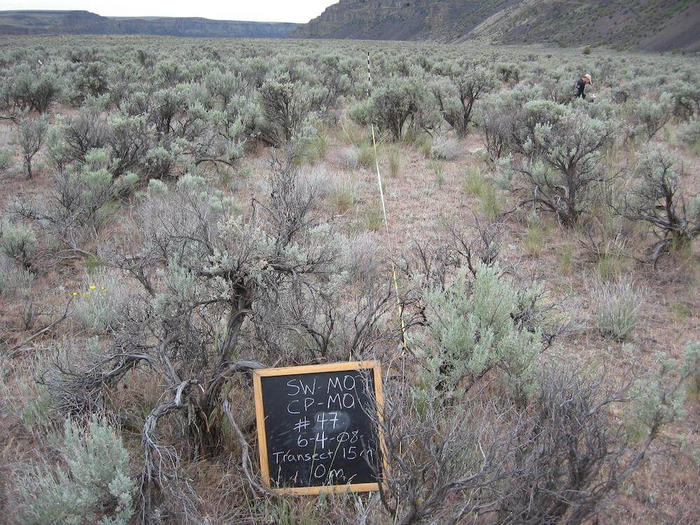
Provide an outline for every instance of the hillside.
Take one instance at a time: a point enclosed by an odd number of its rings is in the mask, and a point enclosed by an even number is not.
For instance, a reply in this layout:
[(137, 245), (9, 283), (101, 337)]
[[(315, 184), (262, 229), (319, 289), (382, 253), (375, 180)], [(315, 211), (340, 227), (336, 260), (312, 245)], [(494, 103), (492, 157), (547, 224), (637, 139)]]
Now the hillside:
[(76, 35), (93, 34), (135, 34), (194, 37), (249, 38), (285, 38), (296, 28), (298, 24), (213, 20), (202, 18), (134, 17), (105, 17), (86, 11), (0, 11), (0, 35), (72, 34)]
[(298, 27), (292, 36), (303, 38), (377, 39), (392, 40), (434, 40), (446, 42), (474, 40), (497, 44), (518, 44), (541, 43), (565, 46), (602, 45), (620, 48), (660, 51), (678, 49), (700, 51), (700, 3), (690, 0), (487, 0), (478, 1), (458, 0), (342, 0), (325, 10), (323, 14), (306, 24)]

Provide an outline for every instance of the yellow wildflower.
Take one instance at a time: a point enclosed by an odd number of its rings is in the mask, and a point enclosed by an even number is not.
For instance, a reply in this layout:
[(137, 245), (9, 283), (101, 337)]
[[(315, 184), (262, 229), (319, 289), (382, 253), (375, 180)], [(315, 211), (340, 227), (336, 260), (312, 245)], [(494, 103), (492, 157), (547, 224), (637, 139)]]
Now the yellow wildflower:
[(96, 286), (95, 285), (91, 285), (90, 288), (90, 290), (96, 290)]

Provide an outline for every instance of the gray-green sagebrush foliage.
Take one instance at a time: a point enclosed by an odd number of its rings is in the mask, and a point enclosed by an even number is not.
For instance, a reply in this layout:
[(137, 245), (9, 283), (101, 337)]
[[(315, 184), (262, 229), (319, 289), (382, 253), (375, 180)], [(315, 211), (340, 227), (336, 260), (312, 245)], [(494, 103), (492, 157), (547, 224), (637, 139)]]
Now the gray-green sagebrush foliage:
[[(258, 213), (239, 213), (231, 198), (211, 188), (204, 178), (189, 174), (181, 177), (173, 190), (166, 191), (163, 184), (149, 184), (149, 193), (136, 211), (138, 219), (131, 225), (135, 241), (125, 246), (104, 245), (99, 254), (105, 264), (120, 269), (134, 281), (134, 300), (125, 305), (123, 322), (114, 327), (121, 342), (106, 350), (105, 360), (117, 365), (111, 372), (101, 366), (55, 374), (50, 388), (71, 412), (107, 410), (101, 390), (122, 380), (127, 372), (146, 365), (165, 387), (165, 396), (149, 410), (142, 432), (144, 458), (140, 502), (142, 519), (148, 521), (164, 509), (178, 517), (195, 512), (186, 479), (181, 475), (177, 451), (163, 444), (159, 427), (177, 417), (186, 431), (182, 441), (199, 456), (216, 456), (225, 446), (226, 415), (221, 409), (230, 380), (258, 365), (254, 360), (291, 363), (309, 359), (329, 360), (350, 355), (363, 356), (383, 337), (378, 327), (390, 305), (390, 289), (371, 272), (354, 281), (344, 267), (340, 255), (340, 240), (330, 227), (320, 223), (314, 212), (323, 179), (318, 174), (293, 167), (293, 159), (288, 159), (274, 169), (269, 182), (269, 196)], [(124, 353), (122, 344), (140, 351)]]
[[(697, 348), (691, 345), (683, 364), (666, 362), (651, 380), (632, 378), (614, 390), (599, 373), (587, 374), (576, 366), (540, 359), (544, 346), (543, 334), (547, 324), (546, 301), (539, 286), (519, 288), (494, 265), (481, 265), (468, 273), (463, 269), (441, 286), (439, 281), (424, 292), (425, 326), (412, 326), (411, 347), (421, 360), (416, 376), (388, 384), (382, 426), (387, 443), (387, 470), (381, 503), (397, 523), (457, 523), (490, 512), (498, 523), (585, 523), (624, 487), (625, 481), (638, 468), (664, 426), (682, 416), (683, 382), (698, 373)], [(629, 420), (623, 423), (608, 410), (613, 405)]]
[(657, 101), (644, 98), (636, 102), (631, 109), (632, 115), (632, 127), (629, 132), (631, 136), (641, 136), (648, 142), (657, 134), (659, 130), (669, 122), (672, 118), (674, 109), (672, 97), (669, 93), (663, 92)]
[(622, 204), (617, 205), (617, 212), (627, 219), (648, 224), (660, 239), (652, 248), (652, 257), (655, 261), (671, 247), (680, 248), (688, 245), (700, 232), (700, 196), (696, 195), (686, 198), (680, 185), (679, 160), (677, 156), (666, 148), (652, 145), (640, 150), (637, 155), (637, 164), (632, 174), (630, 189), (621, 200)]
[(0, 239), (2, 243), (0, 247), (5, 254), (16, 261), (25, 270), (31, 269), (33, 263), (38, 250), (37, 236), (35, 231), (30, 227), (22, 223), (14, 224), (8, 221), (4, 221), (0, 226)]
[(61, 83), (56, 74), (45, 70), (37, 71), (22, 64), (11, 71), (6, 89), (6, 95), (11, 106), (19, 111), (36, 111), (42, 113), (47, 112), (54, 101), (60, 97), (63, 90)]
[(531, 130), (521, 147), (527, 157), (519, 171), (524, 175), (530, 195), (528, 200), (555, 214), (566, 226), (574, 226), (583, 214), (587, 212), (606, 182), (611, 178), (603, 161), (605, 150), (614, 140), (615, 123), (608, 121), (591, 118), (583, 111), (554, 106), (550, 109), (556, 110), (556, 116), (541, 117), (533, 108), (534, 102), (526, 104), (526, 109), (531, 116), (536, 116), (534, 126), (527, 120)]
[[(18, 283), (29, 283), (50, 239), (56, 261), (88, 256), (96, 243), (104, 269), (85, 282), (107, 288), (73, 302), (79, 327), (101, 334), (88, 363), (69, 361), (47, 376), (47, 391), (66, 412), (130, 412), (135, 406), (106, 394), (134, 378), (154, 384), (157, 398), (138, 397), (141, 482), (137, 497), (141, 522), (198, 520), (196, 497), (185, 470), (195, 458), (223, 458), (237, 422), (225, 414), (225, 402), (247, 393), (242, 376), (253, 367), (390, 356), (398, 341), (393, 296), (380, 263), (382, 252), (370, 239), (341, 236), (317, 214), (324, 194), (324, 170), (307, 170), (312, 155), (300, 155), (319, 127), (347, 117), (362, 125), (375, 123), (382, 139), (432, 141), (431, 156), (448, 160), (467, 147), (459, 136), (475, 130), (484, 137), (491, 164), (503, 172), (500, 187), (515, 189), (571, 226), (593, 209), (617, 159), (606, 156), (619, 122), (631, 138), (665, 137), (666, 122), (687, 121), (677, 138), (693, 148), (700, 81), (692, 58), (574, 53), (389, 42), (372, 51), (373, 90), (367, 97), (366, 43), (231, 41), (216, 42), (134, 38), (117, 43), (94, 38), (41, 41), (18, 37), (23, 45), (0, 53), (0, 120), (14, 126), (23, 111), (62, 113), (61, 100), (78, 110), (50, 127), (42, 153), (52, 171), (47, 198), (10, 206), (11, 220), (3, 227), (0, 293), (10, 298)], [(541, 286), (522, 286), (498, 268), (498, 242), (482, 231), (483, 246), (460, 245), (470, 271), (456, 269), (458, 256), (440, 246), (423, 251), (431, 275), (409, 292), (399, 288), (412, 344), (388, 375), (385, 429), (388, 442), (386, 492), (378, 499), (353, 500), (357, 508), (331, 498), (315, 507), (351, 522), (456, 523), (483, 519), (501, 523), (580, 523), (592, 517), (621, 489), (663, 427), (681, 415), (676, 377), (686, 377), (692, 366), (667, 367), (651, 381), (617, 389), (577, 364), (541, 358), (552, 342)], [(653, 155), (632, 170), (627, 212), (635, 211), (669, 245), (687, 238), (668, 226), (667, 207), (692, 234), (697, 207), (689, 194), (683, 201), (679, 163), (665, 170)], [(222, 468), (224, 483), (232, 482), (222, 520), (270, 521), (266, 508), (279, 504), (290, 512), (273, 515), (294, 520), (296, 503), (268, 497), (258, 486), (256, 466), (245, 453), (256, 439), (250, 425), (241, 425), (235, 468)], [(274, 172), (247, 212), (240, 211), (230, 193), (213, 188), (211, 173), (236, 174), (242, 157), (263, 147), (275, 158)], [(632, 334), (636, 301), (615, 289), (596, 325), (607, 336), (622, 338)], [(593, 73), (600, 95), (594, 104), (572, 99), (572, 82), (585, 71)], [(372, 164), (368, 139), (358, 133), (343, 160), (352, 167)], [(84, 522), (114, 518), (120, 504), (109, 482), (101, 505)], [(331, 192), (335, 207), (343, 214), (360, 195), (351, 180)], [(618, 413), (628, 413), (648, 440), (636, 443), (621, 425)], [(126, 241), (100, 238), (111, 217)], [(623, 148), (638, 148), (639, 140), (628, 140)], [(72, 484), (71, 469), (61, 467)], [(74, 352), (85, 355), (80, 341)]]
[(25, 172), (29, 180), (33, 177), (32, 163), (34, 157), (44, 145), (48, 129), (48, 121), (44, 118), (35, 118), (27, 116), (20, 121), (18, 142), (19, 142), (24, 163)]
[(63, 434), (55, 438), (59, 463), (56, 467), (47, 463), (36, 467), (35, 471), (22, 479), (22, 502), (20, 510), (20, 523), (28, 525), (45, 525), (61, 523), (73, 525), (86, 525), (96, 523), (103, 525), (126, 525), (134, 514), (133, 500), (136, 489), (136, 483), (129, 473), (129, 456), (117, 431), (104, 420), (93, 418), (85, 426), (71, 419), (66, 420)]
[[(87, 239), (102, 228), (107, 220), (115, 211), (114, 202), (130, 194), (140, 178), (135, 173), (125, 173), (116, 178), (113, 171), (116, 161), (110, 157), (108, 149), (88, 149), (82, 163), (70, 163), (62, 170), (55, 173), (47, 195), (35, 198), (20, 198), (12, 202), (9, 207), (10, 215), (17, 219), (18, 226), (27, 229), (35, 227), (40, 231), (43, 242), (37, 246), (36, 234), (33, 241), (35, 253), (37, 247), (54, 252), (65, 250), (69, 253), (86, 255), (84, 245)], [(23, 264), (28, 264), (25, 257)]]
[(432, 83), (431, 89), (442, 117), (457, 134), (462, 137), (466, 136), (473, 119), (474, 108), (476, 103), (497, 86), (496, 75), (490, 70), (482, 66), (471, 66), (460, 64), (451, 63), (439, 65), (441, 76)]
[(419, 129), (426, 124), (425, 113), (430, 106), (430, 95), (422, 78), (413, 76), (407, 77), (393, 76), (373, 91), (369, 100), (357, 103), (350, 111), (350, 117), (359, 124), (375, 123), (380, 130), (389, 134), (393, 141), (401, 141), (411, 129)]
[(542, 314), (542, 288), (535, 286), (522, 290), (517, 289), (496, 264), (491, 267), (480, 265), (474, 277), (464, 266), (457, 274), (446, 289), (438, 288), (426, 294), (427, 314), (434, 317), (420, 346), (424, 349), (427, 366), (444, 383), (445, 395), (460, 389), (459, 384), (466, 379), (466, 391), (490, 370), (496, 368), (504, 373), (505, 387), (522, 396), (527, 392), (538, 365), (542, 344), (542, 334), (539, 326), (534, 326), (527, 321)]
[(327, 95), (327, 90), (319, 86), (310, 86), (304, 83), (292, 81), (287, 73), (270, 79), (261, 86), (259, 93), (260, 106), (263, 117), (260, 130), (264, 139), (275, 146), (291, 143), (314, 133), (310, 119), (312, 112), (323, 109), (323, 103)]
[(7, 149), (0, 149), (0, 175), (4, 174), (12, 168), (13, 164), (13, 156), (11, 150)]

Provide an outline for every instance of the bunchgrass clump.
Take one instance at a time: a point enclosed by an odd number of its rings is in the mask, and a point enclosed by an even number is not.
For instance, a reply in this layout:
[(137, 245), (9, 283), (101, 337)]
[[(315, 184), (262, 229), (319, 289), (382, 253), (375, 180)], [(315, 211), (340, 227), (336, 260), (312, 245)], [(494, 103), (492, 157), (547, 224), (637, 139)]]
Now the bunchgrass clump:
[(600, 283), (593, 292), (593, 305), (595, 309), (595, 318), (597, 327), (603, 336), (620, 341), (627, 340), (637, 325), (638, 314), (647, 295), (646, 289), (637, 288), (632, 278), (623, 277), (615, 281)]
[(316, 159), (325, 160), (327, 157), (329, 145), (329, 141), (328, 136), (322, 133), (317, 133), (312, 142), (311, 143), (311, 148)]
[(493, 221), (497, 219), (501, 213), (503, 206), (503, 202), (501, 197), (493, 185), (487, 182), (484, 187), (480, 196), (480, 209), (489, 220)]
[(338, 179), (332, 186), (329, 194), (333, 207), (338, 214), (344, 214), (354, 206), (355, 200), (355, 184), (349, 179)]
[(394, 147), (389, 149), (387, 156), (388, 157), (390, 174), (392, 177), (396, 177), (399, 175), (401, 168), (401, 153), (398, 147)]
[(597, 271), (600, 277), (603, 281), (610, 282), (615, 280), (626, 274), (629, 270), (629, 263), (627, 258), (621, 255), (613, 253), (602, 255), (597, 262)]
[(445, 170), (443, 165), (441, 161), (436, 160), (432, 160), (429, 164), (429, 168), (434, 172), (436, 179), (437, 184), (439, 188), (443, 187), (445, 180)]
[(117, 323), (121, 316), (123, 309), (130, 299), (125, 284), (114, 270), (98, 269), (86, 278), (81, 290), (72, 292), (75, 300), (74, 318), (83, 329), (99, 332), (103, 331)]
[(35, 276), (27, 270), (15, 264), (5, 256), (0, 256), (0, 296), (6, 296), (11, 295), (18, 291), (28, 291), (31, 286)]
[(374, 151), (372, 146), (368, 145), (362, 145), (358, 147), (352, 146), (344, 148), (340, 153), (342, 163), (353, 170), (360, 168), (368, 169), (374, 166)]
[(481, 172), (480, 168), (477, 166), (470, 166), (467, 170), (463, 186), (463, 191), (468, 195), (477, 196), (481, 196), (485, 189), (487, 183)]
[(430, 156), (434, 159), (440, 160), (451, 161), (457, 159), (461, 151), (461, 146), (458, 141), (450, 137), (438, 136), (433, 140), (430, 152)]
[(365, 229), (372, 231), (377, 231), (382, 227), (383, 221), (382, 214), (380, 210), (372, 208), (365, 212), (364, 221), (364, 225)]
[(347, 143), (353, 146), (358, 147), (365, 141), (365, 132), (364, 128), (349, 120), (346, 120), (342, 125), (342, 133), (343, 137)]
[(375, 164), (375, 155), (374, 148), (370, 145), (362, 145), (358, 150), (358, 162), (359, 166), (365, 169), (371, 169)]
[(339, 154), (340, 158), (342, 164), (353, 170), (359, 166), (359, 151), (355, 146), (351, 146), (342, 149)]
[(470, 166), (467, 170), (462, 188), (465, 194), (478, 197), (479, 199), (479, 207), (483, 214), (490, 220), (494, 220), (500, 215), (503, 205), (503, 200), (492, 183), (485, 178), (478, 166)]
[(529, 255), (536, 258), (542, 254), (544, 247), (547, 231), (540, 225), (534, 224), (528, 227), (523, 244), (525, 252)]
[(559, 254), (559, 269), (562, 274), (570, 274), (572, 270), (573, 263), (574, 257), (574, 247), (572, 243), (568, 242), (560, 249)]
[(423, 137), (417, 144), (418, 148), (420, 152), (424, 157), (429, 158), (431, 154), (432, 146), (432, 140), (428, 137)]

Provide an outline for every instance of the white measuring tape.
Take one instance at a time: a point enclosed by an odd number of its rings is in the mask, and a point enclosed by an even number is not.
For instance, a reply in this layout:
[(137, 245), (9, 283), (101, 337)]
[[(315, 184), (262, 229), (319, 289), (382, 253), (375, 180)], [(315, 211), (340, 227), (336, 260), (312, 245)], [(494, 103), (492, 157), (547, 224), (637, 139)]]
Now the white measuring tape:
[[(388, 217), (382, 182), (378, 160), (378, 154), (375, 135), (374, 122), (370, 121), (371, 133), (379, 191), (385, 229), (385, 233), (387, 238), (387, 243), (390, 247), (393, 245), (389, 230)], [(402, 343), (404, 351), (408, 350), (406, 335), (406, 329), (403, 317), (403, 307), (399, 298), (398, 279), (396, 265), (392, 259), (392, 277), (396, 295), (398, 315), (401, 327)], [(371, 69), (370, 54), (368, 50), (367, 57), (368, 85), (367, 90), (367, 97), (371, 98)]]

